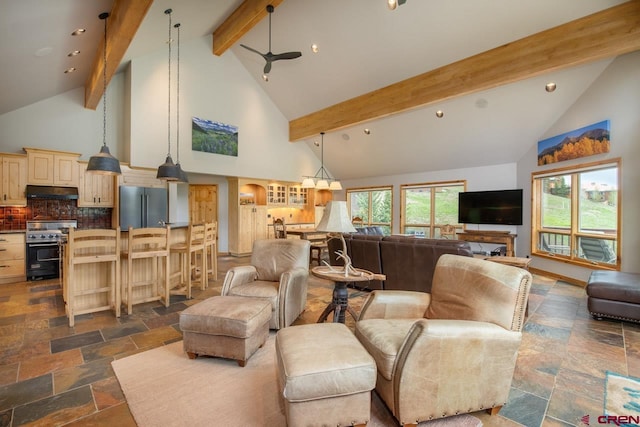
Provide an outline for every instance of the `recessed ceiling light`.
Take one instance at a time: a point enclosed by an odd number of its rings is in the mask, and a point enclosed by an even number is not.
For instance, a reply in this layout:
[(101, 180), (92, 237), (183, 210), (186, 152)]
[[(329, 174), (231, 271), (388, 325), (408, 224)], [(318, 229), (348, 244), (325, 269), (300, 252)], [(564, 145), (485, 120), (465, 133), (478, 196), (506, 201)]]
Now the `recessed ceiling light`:
[(80, 54), (80, 51), (79, 50), (75, 50), (71, 52), (66, 56), (71, 57), (76, 56)]
[(77, 69), (75, 67), (71, 67), (67, 69), (63, 72), (66, 74), (75, 72)]
[(314, 53), (318, 53), (319, 49), (318, 45), (314, 43), (314, 44), (311, 45), (311, 51)]
[(71, 33), (72, 36), (76, 36), (84, 34), (86, 31), (87, 30), (83, 28), (79, 28), (75, 30)]
[(546, 84), (545, 89), (548, 92), (554, 92), (556, 89), (556, 85), (554, 82), (550, 82)]
[(437, 116), (435, 117), (442, 118), (444, 116), (444, 112), (442, 110), (438, 110), (439, 111), (436, 111), (435, 115)]
[(269, 80), (268, 76), (267, 74), (263, 74), (262, 77), (265, 82), (268, 82)]
[(371, 134), (371, 130), (367, 128), (364, 129), (364, 134), (369, 135)]
[(317, 147), (321, 146), (320, 145), (320, 143), (316, 140), (314, 140), (314, 145)]
[(33, 54), (38, 57), (43, 57), (48, 55), (51, 54), (51, 53), (53, 49), (52, 47), (46, 47), (39, 49)]
[(346, 141), (350, 140), (350, 136), (346, 133), (343, 133), (342, 135), (342, 139)]

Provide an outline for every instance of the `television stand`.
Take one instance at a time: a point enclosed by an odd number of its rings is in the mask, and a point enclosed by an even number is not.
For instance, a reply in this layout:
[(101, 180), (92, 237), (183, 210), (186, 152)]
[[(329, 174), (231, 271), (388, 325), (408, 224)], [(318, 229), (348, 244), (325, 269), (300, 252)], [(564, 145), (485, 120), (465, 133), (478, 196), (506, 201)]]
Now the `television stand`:
[(502, 244), (506, 246), (506, 256), (511, 257), (515, 257), (514, 242), (517, 236), (516, 234), (512, 234), (508, 231), (490, 231), (468, 230), (464, 232), (458, 232), (457, 235), (460, 240), (470, 242), (485, 243)]

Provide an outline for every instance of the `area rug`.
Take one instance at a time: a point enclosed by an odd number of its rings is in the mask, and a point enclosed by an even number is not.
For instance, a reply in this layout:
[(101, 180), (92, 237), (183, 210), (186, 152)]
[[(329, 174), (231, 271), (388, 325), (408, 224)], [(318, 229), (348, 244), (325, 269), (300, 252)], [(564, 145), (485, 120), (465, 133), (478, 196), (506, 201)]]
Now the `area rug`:
[[(629, 420), (635, 421), (640, 420), (640, 379), (621, 375), (616, 373), (607, 371), (606, 375), (605, 384), (604, 414), (608, 416), (629, 416)], [(624, 424), (626, 425), (635, 426), (639, 423), (633, 424)]]
[[(139, 427), (179, 426), (272, 427), (286, 426), (285, 416), (278, 392), (275, 362), (275, 336), (271, 334), (264, 347), (258, 350), (249, 360), (244, 368), (240, 368), (236, 362), (217, 358), (201, 357), (191, 361), (184, 353), (181, 341), (112, 362), (113, 368), (123, 391), (130, 409)], [(397, 423), (382, 401), (378, 398), (376, 393), (372, 393), (372, 414), (368, 427), (396, 427)], [(471, 415), (461, 415), (419, 424), (421, 427), (481, 427), (483, 422)]]

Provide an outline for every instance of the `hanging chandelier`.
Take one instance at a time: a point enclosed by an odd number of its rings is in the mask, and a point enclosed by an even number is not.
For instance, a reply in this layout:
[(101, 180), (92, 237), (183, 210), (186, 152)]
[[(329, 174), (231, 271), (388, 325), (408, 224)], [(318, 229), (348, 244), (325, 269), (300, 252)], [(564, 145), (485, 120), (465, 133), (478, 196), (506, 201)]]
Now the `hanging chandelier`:
[(93, 173), (109, 175), (117, 175), (121, 174), (120, 164), (117, 158), (111, 155), (108, 147), (106, 143), (106, 112), (107, 66), (107, 18), (109, 17), (109, 13), (105, 12), (99, 15), (99, 18), (104, 21), (104, 38), (103, 61), (103, 144), (99, 153), (96, 155), (90, 157), (87, 167), (87, 171)]
[(324, 167), (323, 155), (324, 147), (324, 132), (321, 132), (321, 166), (314, 176), (307, 176), (302, 180), (301, 188), (314, 188), (318, 190), (329, 190), (333, 191), (342, 190), (341, 183), (337, 180), (332, 178), (328, 173)]

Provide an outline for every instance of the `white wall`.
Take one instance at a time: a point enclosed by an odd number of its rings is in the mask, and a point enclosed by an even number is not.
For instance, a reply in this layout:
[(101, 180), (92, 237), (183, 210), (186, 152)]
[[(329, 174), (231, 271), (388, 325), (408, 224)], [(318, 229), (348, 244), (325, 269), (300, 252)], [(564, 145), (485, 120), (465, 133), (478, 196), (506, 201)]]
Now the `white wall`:
[[(540, 140), (604, 120), (610, 119), (611, 152), (605, 155), (592, 156), (545, 166), (537, 166), (537, 141), (533, 143), (530, 150), (518, 163), (518, 183), (525, 191), (525, 212), (531, 212), (531, 172), (618, 157), (622, 157), (622, 168), (621, 199), (623, 211), (621, 228), (623, 232), (621, 243), (622, 271), (640, 272), (640, 229), (637, 218), (640, 207), (640, 121), (640, 51), (616, 58), (584, 94), (577, 101), (545, 134), (540, 136)], [(592, 270), (565, 264), (561, 262), (534, 257), (530, 266), (562, 275), (586, 281)], [(528, 239), (518, 239), (518, 253), (528, 253), (530, 246), (530, 215), (525, 215), (526, 222), (519, 232)]]
[[(299, 182), (302, 176), (319, 167), (319, 163), (306, 144), (290, 143), (288, 137), (288, 122), (230, 50), (220, 57), (211, 54), (211, 37), (207, 36), (184, 44), (181, 48), (180, 81), (180, 161), (183, 169), (189, 172), (211, 174), (221, 176), (238, 176)], [(131, 163), (135, 166), (156, 167), (164, 161), (167, 151), (167, 111), (168, 105), (167, 52), (157, 52), (132, 61), (131, 68)], [(238, 157), (191, 151), (191, 121), (193, 116), (234, 125), (239, 128), (239, 150)], [(171, 156), (176, 160), (175, 116), (176, 99), (172, 97)], [(172, 72), (172, 79), (175, 84), (175, 67)]]
[[(99, 152), (103, 142), (103, 104), (102, 98), (95, 111), (84, 108), (84, 88), (78, 88), (4, 114), (0, 115), (0, 151), (12, 153), (23, 153), (22, 147), (42, 148), (80, 153), (82, 159), (87, 160), (91, 156)], [(126, 77), (123, 72), (114, 76), (107, 90), (107, 143), (111, 153), (122, 161), (127, 161), (125, 146), (125, 125), (128, 108), (124, 108)]]

